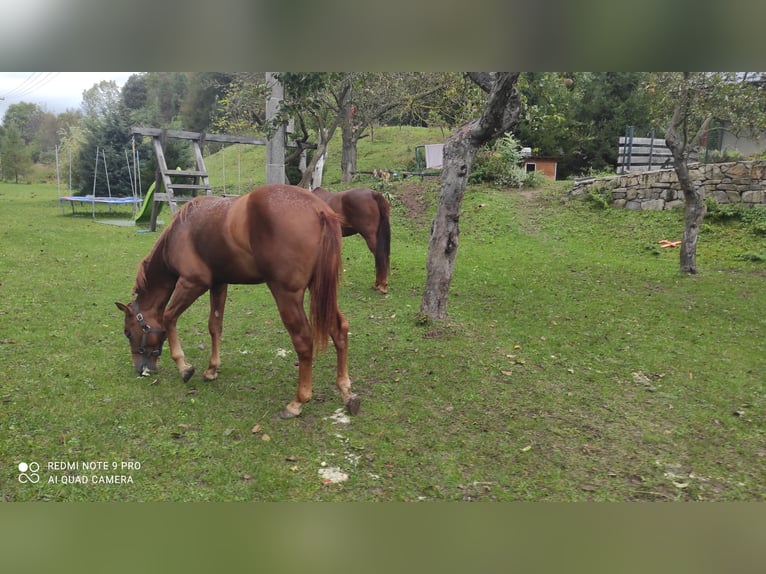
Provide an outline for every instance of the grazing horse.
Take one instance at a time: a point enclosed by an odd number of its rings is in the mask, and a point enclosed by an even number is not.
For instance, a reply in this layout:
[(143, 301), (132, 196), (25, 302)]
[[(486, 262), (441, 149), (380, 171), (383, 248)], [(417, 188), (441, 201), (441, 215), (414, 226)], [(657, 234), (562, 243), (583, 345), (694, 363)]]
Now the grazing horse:
[(387, 293), (390, 253), (390, 242), (391, 238), (390, 223), (390, 205), (387, 199), (379, 192), (364, 188), (352, 189), (335, 193), (329, 191), (322, 188), (316, 188), (312, 192), (328, 204), (336, 212), (341, 216), (342, 231), (343, 237), (359, 233), (365, 240), (375, 259), (376, 279), (373, 289), (380, 290), (383, 294)]
[[(176, 328), (177, 319), (193, 302), (210, 290), (209, 330), (212, 340), (210, 363), (202, 378), (214, 381), (220, 369), (220, 347), (224, 309), (228, 284), (266, 284), (274, 297), (281, 318), (298, 356), (299, 378), (296, 396), (280, 414), (283, 418), (297, 416), (312, 396), (312, 364), (314, 355), (327, 347), (328, 337), (332, 338), (337, 354), (336, 383), (345, 406), (352, 415), (358, 412), (361, 401), (352, 391), (347, 366), (349, 324), (338, 307), (337, 295), (340, 267), (341, 233), (339, 218), (328, 206), (308, 191), (298, 187), (277, 184), (259, 187), (247, 194), (235, 198), (199, 197), (191, 200), (177, 213), (139, 266), (134, 290), (135, 298), (130, 304), (115, 303), (125, 314), (124, 331), (130, 343), (134, 369), (142, 376), (154, 371), (166, 336), (172, 357), (185, 383), (194, 375), (194, 368), (186, 363)], [(304, 310), (304, 293), (308, 287), (310, 294), (310, 322)]]

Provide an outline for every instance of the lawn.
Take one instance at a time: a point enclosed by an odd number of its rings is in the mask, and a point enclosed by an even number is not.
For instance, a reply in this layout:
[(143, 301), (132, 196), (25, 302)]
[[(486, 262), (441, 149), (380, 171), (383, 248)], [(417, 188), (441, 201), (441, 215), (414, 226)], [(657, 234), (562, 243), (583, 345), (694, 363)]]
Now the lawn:
[[(765, 361), (759, 340), (766, 326), (765, 264), (741, 255), (766, 252), (766, 239), (737, 224), (706, 224), (700, 236), (697, 276), (678, 274), (678, 251), (658, 248), (659, 239), (680, 239), (681, 214), (605, 210), (565, 199), (566, 183), (523, 192), (471, 186), (463, 204), (459, 255), (449, 301), (449, 319), (441, 324), (422, 321), (418, 313), (425, 277), (425, 252), (439, 181), (411, 179), (391, 185), (393, 239), (390, 290), (386, 297), (370, 289), (374, 276), (372, 258), (359, 237), (345, 238), (341, 306), (350, 321), (350, 374), (363, 403), (361, 413), (347, 422), (337, 415), (340, 402), (334, 387), (334, 356), (323, 354), (315, 365), (314, 399), (298, 419), (283, 421), (273, 417), (296, 392), (295, 354), (265, 286), (231, 286), (224, 328), (223, 369), (217, 382), (205, 383), (197, 376), (185, 385), (166, 355), (157, 376), (136, 378), (115, 301), (129, 301), (137, 264), (157, 237), (136, 228), (100, 224), (86, 215), (61, 214), (54, 184), (0, 185), (2, 259), (0, 265), (0, 496), (4, 501), (407, 501), (430, 500), (555, 501), (762, 501), (766, 498)], [(209, 353), (206, 300), (200, 300), (178, 322), (187, 358), (201, 374)], [(38, 483), (19, 482), (21, 462), (40, 464)]]

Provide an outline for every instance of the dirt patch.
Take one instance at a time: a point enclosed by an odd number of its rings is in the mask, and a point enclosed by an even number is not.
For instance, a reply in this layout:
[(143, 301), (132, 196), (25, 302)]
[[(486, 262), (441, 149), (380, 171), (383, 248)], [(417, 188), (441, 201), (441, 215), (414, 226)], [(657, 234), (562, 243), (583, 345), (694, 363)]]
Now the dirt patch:
[(397, 194), (398, 199), (401, 201), (405, 208), (407, 217), (415, 221), (421, 221), (426, 218), (427, 210), (427, 203), (426, 190), (423, 186), (413, 183), (409, 183), (401, 186)]

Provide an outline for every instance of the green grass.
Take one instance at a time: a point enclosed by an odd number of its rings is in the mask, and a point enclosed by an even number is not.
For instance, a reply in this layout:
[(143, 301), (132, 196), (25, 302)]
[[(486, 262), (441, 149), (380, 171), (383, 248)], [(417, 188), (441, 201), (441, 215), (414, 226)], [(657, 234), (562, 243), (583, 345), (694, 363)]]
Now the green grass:
[[(295, 355), (266, 287), (231, 286), (226, 314), (222, 372), (217, 382), (205, 383), (197, 377), (185, 385), (166, 355), (156, 378), (135, 377), (115, 300), (128, 301), (139, 260), (148, 252), (157, 236), (61, 213), (53, 185), (0, 185), (0, 208), (6, 217), (0, 231), (0, 488), (3, 500), (172, 501), (223, 500), (378, 501), (451, 500), (611, 501), (654, 500), (764, 501), (766, 470), (764, 358), (759, 341), (765, 327), (764, 263), (741, 255), (766, 252), (766, 240), (738, 224), (706, 224), (700, 237), (697, 277), (678, 274), (678, 250), (658, 248), (659, 239), (680, 239), (681, 214), (597, 209), (562, 199), (565, 182), (528, 195), (483, 187), (470, 187), (463, 205), (459, 254), (449, 302), (449, 319), (441, 324), (418, 321), (430, 224), (439, 182), (410, 180), (392, 186), (393, 258), (389, 296), (373, 292), (373, 259), (358, 237), (345, 238), (341, 305), (350, 322), (350, 372), (363, 409), (347, 426), (329, 418), (341, 406), (334, 384), (334, 356), (324, 353), (315, 364), (315, 397), (297, 420), (281, 421), (273, 417), (295, 394)], [(47, 484), (47, 479), (68, 474), (45, 469), (54, 461), (140, 463), (129, 485)], [(202, 372), (209, 350), (206, 300), (200, 300), (180, 320), (179, 329), (188, 360)], [(32, 485), (17, 481), (19, 461), (42, 463), (42, 482)], [(325, 484), (317, 472), (324, 467), (340, 466), (350, 477), (345, 483)]]

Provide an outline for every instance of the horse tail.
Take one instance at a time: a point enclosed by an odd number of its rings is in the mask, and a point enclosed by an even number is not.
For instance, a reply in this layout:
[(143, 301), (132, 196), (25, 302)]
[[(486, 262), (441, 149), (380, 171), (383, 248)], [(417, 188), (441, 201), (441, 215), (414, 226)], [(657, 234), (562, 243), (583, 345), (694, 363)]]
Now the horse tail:
[(315, 355), (326, 350), (331, 331), (338, 323), (338, 305), (337, 292), (341, 267), (341, 228), (338, 216), (331, 211), (319, 211), (320, 229), (319, 252), (312, 277), (309, 284), (310, 296), (310, 321)]
[(376, 277), (378, 281), (383, 281), (388, 275), (390, 263), (390, 243), (391, 239), (390, 218), (390, 205), (387, 199), (379, 192), (373, 192), (373, 196), (378, 204), (379, 214), (379, 223), (377, 232), (375, 257)]

